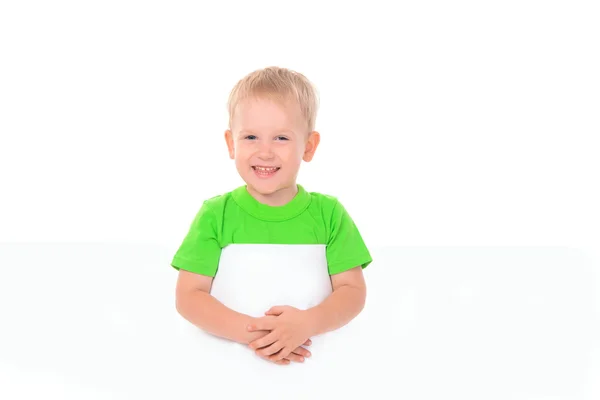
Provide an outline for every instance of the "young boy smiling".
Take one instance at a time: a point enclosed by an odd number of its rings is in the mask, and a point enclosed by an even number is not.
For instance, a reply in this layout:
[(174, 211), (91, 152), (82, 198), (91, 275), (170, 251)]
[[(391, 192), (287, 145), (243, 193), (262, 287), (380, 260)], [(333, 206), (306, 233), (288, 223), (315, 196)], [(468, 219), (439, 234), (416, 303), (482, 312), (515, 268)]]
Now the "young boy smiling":
[[(246, 345), (260, 356), (279, 365), (302, 361), (311, 354), (305, 347), (311, 344), (311, 337), (335, 330), (347, 324), (361, 312), (365, 304), (366, 292), (363, 269), (372, 262), (371, 256), (355, 224), (341, 203), (334, 196), (308, 191), (296, 182), (301, 163), (312, 161), (320, 141), (320, 135), (315, 129), (318, 102), (315, 88), (304, 75), (284, 68), (271, 67), (251, 72), (236, 84), (228, 97), (229, 127), (225, 132), (225, 139), (230, 157), (245, 185), (204, 201), (170, 265), (179, 271), (176, 289), (176, 307), (178, 312), (191, 323), (211, 334)], [(211, 295), (211, 285), (217, 273), (222, 248), (235, 243), (276, 244), (313, 244), (326, 245), (327, 266), (333, 292), (323, 301), (314, 307), (301, 309), (285, 304), (275, 304), (260, 317), (247, 315), (229, 308)]]

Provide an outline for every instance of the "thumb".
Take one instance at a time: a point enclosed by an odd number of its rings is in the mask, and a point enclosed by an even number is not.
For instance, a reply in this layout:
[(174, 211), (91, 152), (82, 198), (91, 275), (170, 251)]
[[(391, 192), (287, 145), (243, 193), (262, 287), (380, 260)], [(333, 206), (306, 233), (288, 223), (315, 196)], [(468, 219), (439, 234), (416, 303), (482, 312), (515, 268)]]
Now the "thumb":
[(287, 307), (285, 306), (272, 306), (266, 313), (265, 311), (265, 315), (279, 315), (285, 311)]

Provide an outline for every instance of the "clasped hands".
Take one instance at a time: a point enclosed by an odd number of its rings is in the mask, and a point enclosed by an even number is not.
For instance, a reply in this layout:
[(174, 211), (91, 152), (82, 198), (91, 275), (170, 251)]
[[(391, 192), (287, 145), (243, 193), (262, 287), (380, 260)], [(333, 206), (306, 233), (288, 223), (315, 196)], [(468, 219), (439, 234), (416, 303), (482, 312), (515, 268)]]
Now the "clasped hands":
[(265, 335), (253, 340), (247, 345), (259, 356), (280, 365), (284, 365), (288, 364), (292, 361), (303, 362), (305, 357), (311, 357), (310, 352), (301, 346), (308, 346), (312, 343), (310, 339), (312, 332), (312, 321), (307, 311), (298, 309), (291, 306), (275, 306), (265, 312), (265, 317), (254, 318), (247, 328), (248, 332), (253, 332), (264, 331)]

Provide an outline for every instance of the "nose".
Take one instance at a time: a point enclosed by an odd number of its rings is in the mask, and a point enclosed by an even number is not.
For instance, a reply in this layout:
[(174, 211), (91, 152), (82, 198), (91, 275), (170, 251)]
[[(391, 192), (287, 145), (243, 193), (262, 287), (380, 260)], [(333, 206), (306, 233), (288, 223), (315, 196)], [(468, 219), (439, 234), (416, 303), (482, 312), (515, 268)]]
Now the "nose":
[(258, 157), (264, 160), (268, 160), (273, 158), (274, 156), (272, 149), (272, 145), (271, 141), (266, 140), (268, 141), (262, 141), (259, 146), (258, 153)]

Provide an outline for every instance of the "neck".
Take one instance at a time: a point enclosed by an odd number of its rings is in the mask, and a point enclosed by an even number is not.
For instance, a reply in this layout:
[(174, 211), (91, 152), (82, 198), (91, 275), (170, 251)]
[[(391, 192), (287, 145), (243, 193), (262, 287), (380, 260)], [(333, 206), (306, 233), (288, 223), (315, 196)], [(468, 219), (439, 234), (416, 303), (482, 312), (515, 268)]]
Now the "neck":
[(298, 188), (295, 182), (294, 184), (288, 187), (279, 189), (272, 193), (268, 194), (263, 194), (258, 192), (248, 185), (247, 188), (248, 192), (259, 202), (271, 206), (282, 206), (288, 203), (295, 197), (298, 192)]

